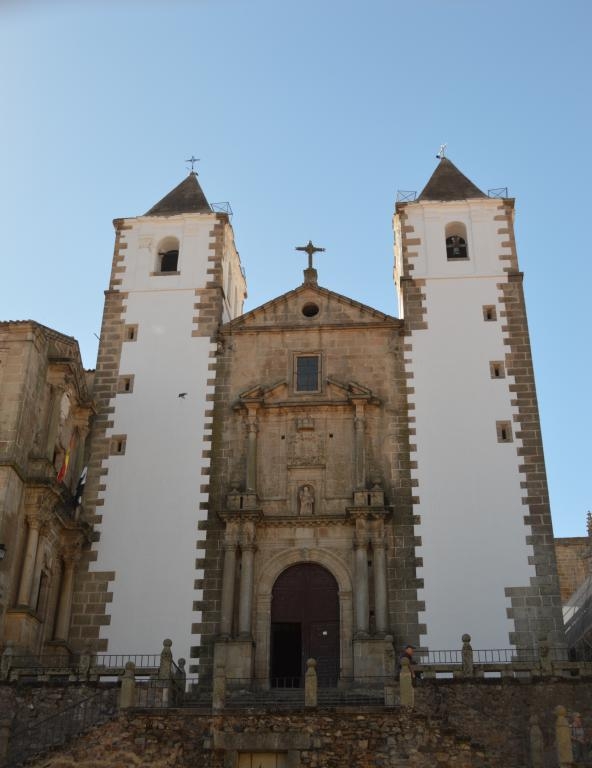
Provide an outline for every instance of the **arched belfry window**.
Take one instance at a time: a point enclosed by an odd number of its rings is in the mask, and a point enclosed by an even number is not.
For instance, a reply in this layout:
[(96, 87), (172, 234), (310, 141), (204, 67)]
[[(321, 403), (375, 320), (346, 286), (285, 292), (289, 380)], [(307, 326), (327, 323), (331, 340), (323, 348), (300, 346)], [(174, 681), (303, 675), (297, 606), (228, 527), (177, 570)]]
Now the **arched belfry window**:
[(167, 237), (159, 243), (158, 250), (156, 271), (162, 273), (178, 272), (179, 244), (178, 239), (171, 237)]
[(446, 227), (446, 252), (448, 260), (468, 259), (467, 239), (466, 226), (460, 222), (451, 222)]

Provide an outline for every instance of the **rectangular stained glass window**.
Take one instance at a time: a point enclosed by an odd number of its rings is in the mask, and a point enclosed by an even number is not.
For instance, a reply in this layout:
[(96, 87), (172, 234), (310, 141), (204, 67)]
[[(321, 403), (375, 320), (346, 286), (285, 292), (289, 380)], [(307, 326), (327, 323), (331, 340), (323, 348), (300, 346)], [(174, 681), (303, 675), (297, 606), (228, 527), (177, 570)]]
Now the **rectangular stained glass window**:
[(295, 389), (298, 392), (314, 392), (319, 391), (319, 355), (301, 355), (296, 358), (296, 366)]

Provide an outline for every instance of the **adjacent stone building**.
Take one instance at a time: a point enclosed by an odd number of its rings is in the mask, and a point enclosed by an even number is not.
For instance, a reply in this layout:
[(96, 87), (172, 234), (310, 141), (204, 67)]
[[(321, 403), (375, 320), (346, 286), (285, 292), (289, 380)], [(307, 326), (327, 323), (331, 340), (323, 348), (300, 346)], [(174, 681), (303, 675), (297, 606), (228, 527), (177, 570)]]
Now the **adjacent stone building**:
[(75, 493), (85, 462), (86, 441), (93, 411), (91, 396), (92, 374), (83, 370), (76, 340), (31, 321), (0, 323), (0, 555), (0, 635), (3, 647), (10, 643), (21, 652), (64, 652), (69, 635), (74, 575), (84, 548), (90, 544), (90, 526), (80, 518)]

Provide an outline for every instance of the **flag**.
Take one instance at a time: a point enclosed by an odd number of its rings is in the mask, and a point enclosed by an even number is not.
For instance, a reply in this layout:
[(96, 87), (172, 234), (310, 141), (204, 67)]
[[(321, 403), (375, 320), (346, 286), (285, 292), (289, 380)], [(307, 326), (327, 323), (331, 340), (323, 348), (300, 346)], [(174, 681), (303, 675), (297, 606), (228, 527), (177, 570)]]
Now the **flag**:
[(86, 481), (87, 473), (87, 465), (83, 469), (78, 482), (74, 496), (74, 507), (77, 508), (81, 503)]
[(58, 473), (57, 478), (57, 482), (62, 482), (66, 475), (69, 466), (71, 454), (73, 450), (75, 442), (75, 433), (73, 433), (71, 437), (69, 445), (66, 451), (62, 465)]

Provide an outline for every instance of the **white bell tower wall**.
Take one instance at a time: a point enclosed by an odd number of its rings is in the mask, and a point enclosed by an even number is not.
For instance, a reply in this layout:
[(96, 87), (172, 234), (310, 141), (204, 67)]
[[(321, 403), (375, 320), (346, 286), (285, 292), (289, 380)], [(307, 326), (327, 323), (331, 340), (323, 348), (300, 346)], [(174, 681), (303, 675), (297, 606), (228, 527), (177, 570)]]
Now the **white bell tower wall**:
[[(533, 647), (541, 634), (562, 633), (550, 516), (526, 317), (514, 242), (512, 200), (479, 198), (448, 202), (422, 201), (397, 205), (395, 216), (395, 275), (401, 316), (405, 323), (411, 453), (419, 559), (418, 577), (424, 580), (418, 598), (423, 601), (424, 645), (432, 650), (458, 648), (462, 633), (470, 633), (474, 648)], [(463, 241), (446, 239), (456, 232)]]
[(207, 515), (211, 430), (211, 400), (215, 382), (216, 334), (219, 323), (240, 315), (247, 289), (227, 214), (189, 213), (169, 216), (148, 216), (114, 221), (117, 233), (111, 281), (106, 299), (96, 376), (97, 414), (84, 510), (94, 522), (96, 539), (86, 574), (80, 576), (70, 635), (73, 644), (93, 643), (97, 649), (117, 653), (159, 653), (164, 638), (172, 639), (174, 656), (188, 659), (200, 638), (194, 634), (199, 617), (195, 603), (201, 598), (195, 582), (204, 576), (195, 566), (202, 551), (198, 525)]

